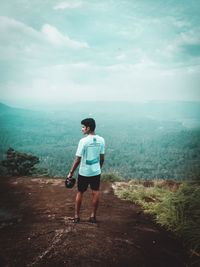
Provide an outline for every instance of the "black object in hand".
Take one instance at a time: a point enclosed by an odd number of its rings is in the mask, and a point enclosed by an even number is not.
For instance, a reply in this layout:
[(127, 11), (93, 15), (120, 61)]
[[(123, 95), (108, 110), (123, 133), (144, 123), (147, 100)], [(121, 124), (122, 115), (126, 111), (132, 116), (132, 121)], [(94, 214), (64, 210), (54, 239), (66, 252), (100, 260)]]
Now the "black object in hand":
[(73, 188), (74, 184), (75, 186), (76, 180), (75, 178), (74, 178), (66, 178), (65, 183), (66, 188)]

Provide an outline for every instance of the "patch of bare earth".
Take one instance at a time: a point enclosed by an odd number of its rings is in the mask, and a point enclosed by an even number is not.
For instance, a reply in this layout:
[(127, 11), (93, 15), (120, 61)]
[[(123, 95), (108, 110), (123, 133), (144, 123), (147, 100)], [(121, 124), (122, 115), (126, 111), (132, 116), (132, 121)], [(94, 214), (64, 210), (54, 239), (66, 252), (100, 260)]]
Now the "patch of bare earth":
[(101, 200), (98, 212), (98, 224), (87, 223), (91, 209), (90, 203), (91, 197), (90, 189), (85, 193), (82, 208), (81, 224), (73, 224), (70, 219), (74, 213), (74, 200), (76, 192), (76, 187), (70, 190), (64, 187), (64, 181), (60, 179), (35, 179), (24, 177), (10, 179), (5, 178), (1, 178), (0, 183), (0, 265), (8, 267), (39, 266), (44, 266), (95, 267), (99, 266), (110, 267), (133, 266), (138, 267), (147, 266), (172, 267), (187, 266), (188, 259), (180, 243), (169, 233), (163, 230), (156, 225), (149, 216), (143, 214), (142, 210), (131, 202), (118, 199), (113, 193), (113, 191), (109, 183), (102, 183), (101, 188)]

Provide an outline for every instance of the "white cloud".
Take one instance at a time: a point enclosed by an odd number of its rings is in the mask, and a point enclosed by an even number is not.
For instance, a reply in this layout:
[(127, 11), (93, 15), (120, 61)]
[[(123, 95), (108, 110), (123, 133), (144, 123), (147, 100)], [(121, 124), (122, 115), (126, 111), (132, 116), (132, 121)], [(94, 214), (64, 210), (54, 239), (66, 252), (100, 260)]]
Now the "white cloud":
[(126, 59), (126, 54), (122, 52), (123, 53), (119, 53), (116, 57), (117, 60), (122, 61)]
[[(197, 50), (196, 45), (200, 44), (199, 24), (189, 20), (184, 14), (172, 17), (174, 13), (167, 12), (172, 16), (157, 15), (152, 17), (153, 12), (142, 11), (145, 5), (138, 3), (138, 8), (133, 7), (132, 1), (123, 1), (119, 4), (114, 1), (91, 1), (89, 6), (87, 0), (54, 0), (49, 2), (53, 3), (49, 9), (46, 2), (41, 5), (32, 5), (25, 10), (19, 10), (15, 4), (8, 0), (10, 12), (2, 12), (2, 14), (11, 14), (20, 20), (7, 17), (0, 17), (1, 55), (1, 78), (4, 97), (16, 99), (34, 99), (37, 103), (40, 99), (54, 101), (81, 99), (86, 100), (88, 96), (92, 99), (125, 99), (138, 99), (165, 98), (169, 97), (179, 99), (191, 99), (195, 98), (195, 91), (199, 90), (199, 69), (194, 65), (199, 63), (199, 57), (189, 53), (193, 48)], [(88, 6), (87, 17), (79, 10), (79, 8)], [(41, 7), (41, 14), (35, 23), (35, 15)], [(66, 16), (69, 12), (71, 21), (76, 21), (76, 25), (69, 22)], [(92, 45), (91, 49), (86, 49), (90, 44)], [(88, 43), (84, 41), (87, 36)], [(8, 85), (10, 81), (14, 85)], [(51, 16), (53, 11), (55, 16)]]
[[(174, 63), (176, 65), (181, 63), (177, 60), (177, 58), (181, 59), (182, 65), (192, 64), (190, 65), (192, 65), (199, 61), (199, 58), (194, 56), (190, 57), (190, 47), (188, 50), (186, 55), (186, 53), (184, 49), (185, 47), (190, 46), (200, 45), (200, 28), (196, 28), (178, 33), (166, 46), (161, 49), (159, 49), (159, 54)], [(183, 52), (186, 59), (187, 57), (187, 60), (182, 61)]]
[(55, 45), (66, 46), (68, 47), (77, 49), (82, 48), (87, 48), (89, 47), (87, 43), (85, 42), (80, 42), (69, 38), (66, 34), (64, 35), (60, 32), (57, 29), (57, 28), (48, 24), (43, 25), (43, 26), (41, 31), (45, 37), (46, 37), (49, 42)]
[[(193, 100), (197, 98), (200, 99), (200, 95), (196, 93), (199, 89), (198, 85), (188, 86), (199, 78), (199, 67), (175, 69), (162, 69), (148, 58), (144, 58), (139, 64), (120, 64), (108, 66), (103, 66), (88, 64), (82, 62), (71, 64), (59, 64), (45, 66), (35, 70), (33, 76), (29, 76), (22, 82), (16, 82), (9, 83), (4, 87), (4, 91), (1, 95), (6, 100), (10, 100), (14, 101), (16, 98), (27, 103), (32, 101), (36, 103), (43, 102), (50, 103), (61, 103), (73, 101), (102, 100), (108, 100), (113, 101), (126, 100), (135, 101), (159, 99)], [(101, 75), (106, 72), (106, 76)], [(83, 79), (80, 83), (81, 76)]]
[(180, 35), (177, 40), (177, 43), (181, 45), (186, 45), (184, 44), (195, 45), (200, 44), (200, 28), (196, 28), (198, 29), (193, 29), (186, 32), (184, 32), (180, 33)]
[[(193, 66), (194, 65), (199, 64), (199, 56), (193, 57), (195, 56), (190, 56), (191, 47), (189, 46), (193, 46), (200, 45), (200, 34), (198, 30), (191, 30), (189, 31), (180, 33), (170, 44), (166, 46), (166, 48), (162, 51), (169, 59), (173, 59), (178, 57), (182, 59), (181, 60), (180, 62), (173, 62), (177, 64), (174, 65), (181, 64), (182, 66), (187, 65), (185, 66), (189, 65)], [(188, 59), (183, 61), (182, 58), (183, 56)], [(185, 48), (189, 47), (186, 53)]]
[(24, 82), (20, 84), (10, 83), (5, 86), (5, 90), (1, 94), (1, 98), (5, 101), (16, 102), (16, 94), (17, 96), (18, 102), (31, 103), (46, 103), (55, 104), (59, 103), (61, 104), (65, 102), (85, 100), (93, 100), (99, 95), (103, 99), (104, 97), (101, 92), (101, 88), (97, 85), (79, 84), (72, 81), (66, 79), (65, 83), (58, 83), (50, 77), (46, 78), (37, 78), (30, 82)]
[(192, 26), (191, 25), (191, 23), (189, 21), (178, 19), (174, 17), (170, 17), (171, 19), (172, 24), (176, 27), (179, 28), (183, 28)]
[(0, 30), (1, 36), (2, 34), (4, 38), (8, 36), (9, 34), (9, 38), (13, 36), (11, 35), (15, 35), (19, 33), (23, 34), (22, 38), (23, 37), (25, 36), (23, 35), (37, 39), (41, 39), (41, 34), (37, 31), (31, 27), (30, 27), (23, 23), (12, 18), (3, 16), (0, 16)]
[[(2, 37), (1, 45), (3, 50), (1, 51), (8, 51), (8, 57), (10, 52), (14, 47), (17, 48), (17, 53), (24, 52), (24, 56), (28, 52), (27, 47), (35, 48), (38, 52), (38, 46), (40, 46), (42, 51), (45, 46), (47, 49), (47, 44), (48, 42), (51, 48), (51, 45), (55, 45), (58, 47), (63, 47), (74, 49), (80, 49), (89, 47), (87, 43), (75, 40), (69, 38), (67, 34), (63, 34), (55, 27), (51, 25), (47, 24), (43, 25), (41, 31), (38, 31), (31, 27), (19, 21), (9, 17), (0, 16), (0, 34)], [(1, 57), (3, 56), (5, 55), (1, 55)]]
[(64, 1), (66, 2), (62, 2), (58, 4), (55, 6), (54, 7), (55, 11), (56, 10), (62, 9), (60, 10), (67, 9), (73, 9), (78, 8), (82, 6), (82, 2), (78, 1), (79, 2), (73, 1)]

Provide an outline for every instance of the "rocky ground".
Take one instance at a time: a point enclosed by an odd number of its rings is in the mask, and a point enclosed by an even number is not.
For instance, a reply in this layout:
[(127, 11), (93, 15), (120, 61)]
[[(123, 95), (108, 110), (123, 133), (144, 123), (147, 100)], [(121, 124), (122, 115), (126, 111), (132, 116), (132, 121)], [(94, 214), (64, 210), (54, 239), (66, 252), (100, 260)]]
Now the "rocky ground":
[(88, 220), (90, 213), (90, 205), (91, 193), (89, 188), (85, 194), (82, 209), (81, 223), (74, 225), (70, 219), (73, 217), (74, 209), (74, 200), (76, 191), (76, 187), (67, 190), (64, 186), (64, 181), (60, 179), (46, 179), (23, 177), (17, 178), (0, 178), (0, 266), (11, 267), (36, 266), (99, 267), (120, 267), (124, 266), (139, 267), (145, 266), (146, 267), (170, 267), (189, 266), (189, 260), (185, 252), (180, 243), (175, 239), (173, 235), (162, 229), (155, 224), (150, 216), (145, 215), (139, 207), (130, 202), (118, 199), (114, 194), (110, 183), (103, 182), (101, 188), (101, 200), (98, 213), (98, 224), (90, 224)]

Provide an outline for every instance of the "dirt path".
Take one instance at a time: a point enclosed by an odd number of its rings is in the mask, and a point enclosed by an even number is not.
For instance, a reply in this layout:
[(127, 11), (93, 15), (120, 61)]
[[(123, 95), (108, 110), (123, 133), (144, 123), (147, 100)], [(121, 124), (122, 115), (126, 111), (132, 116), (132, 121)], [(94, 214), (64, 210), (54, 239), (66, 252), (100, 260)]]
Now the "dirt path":
[(25, 177), (5, 179), (0, 179), (0, 265), (7, 267), (40, 266), (93, 267), (116, 267), (129, 266), (140, 267), (144, 266), (161, 267), (173, 267), (186, 266), (187, 258), (180, 244), (169, 234), (154, 224), (150, 217), (143, 214), (139, 207), (127, 201), (122, 201), (115, 196), (111, 187), (108, 183), (102, 183), (102, 192), (101, 201), (98, 213), (98, 224), (91, 224), (87, 222), (90, 212), (90, 189), (85, 194), (82, 211), (82, 220), (80, 224), (73, 224), (69, 219), (73, 217), (74, 209), (74, 198), (76, 189), (68, 190), (64, 187), (63, 180), (47, 179), (33, 179)]

